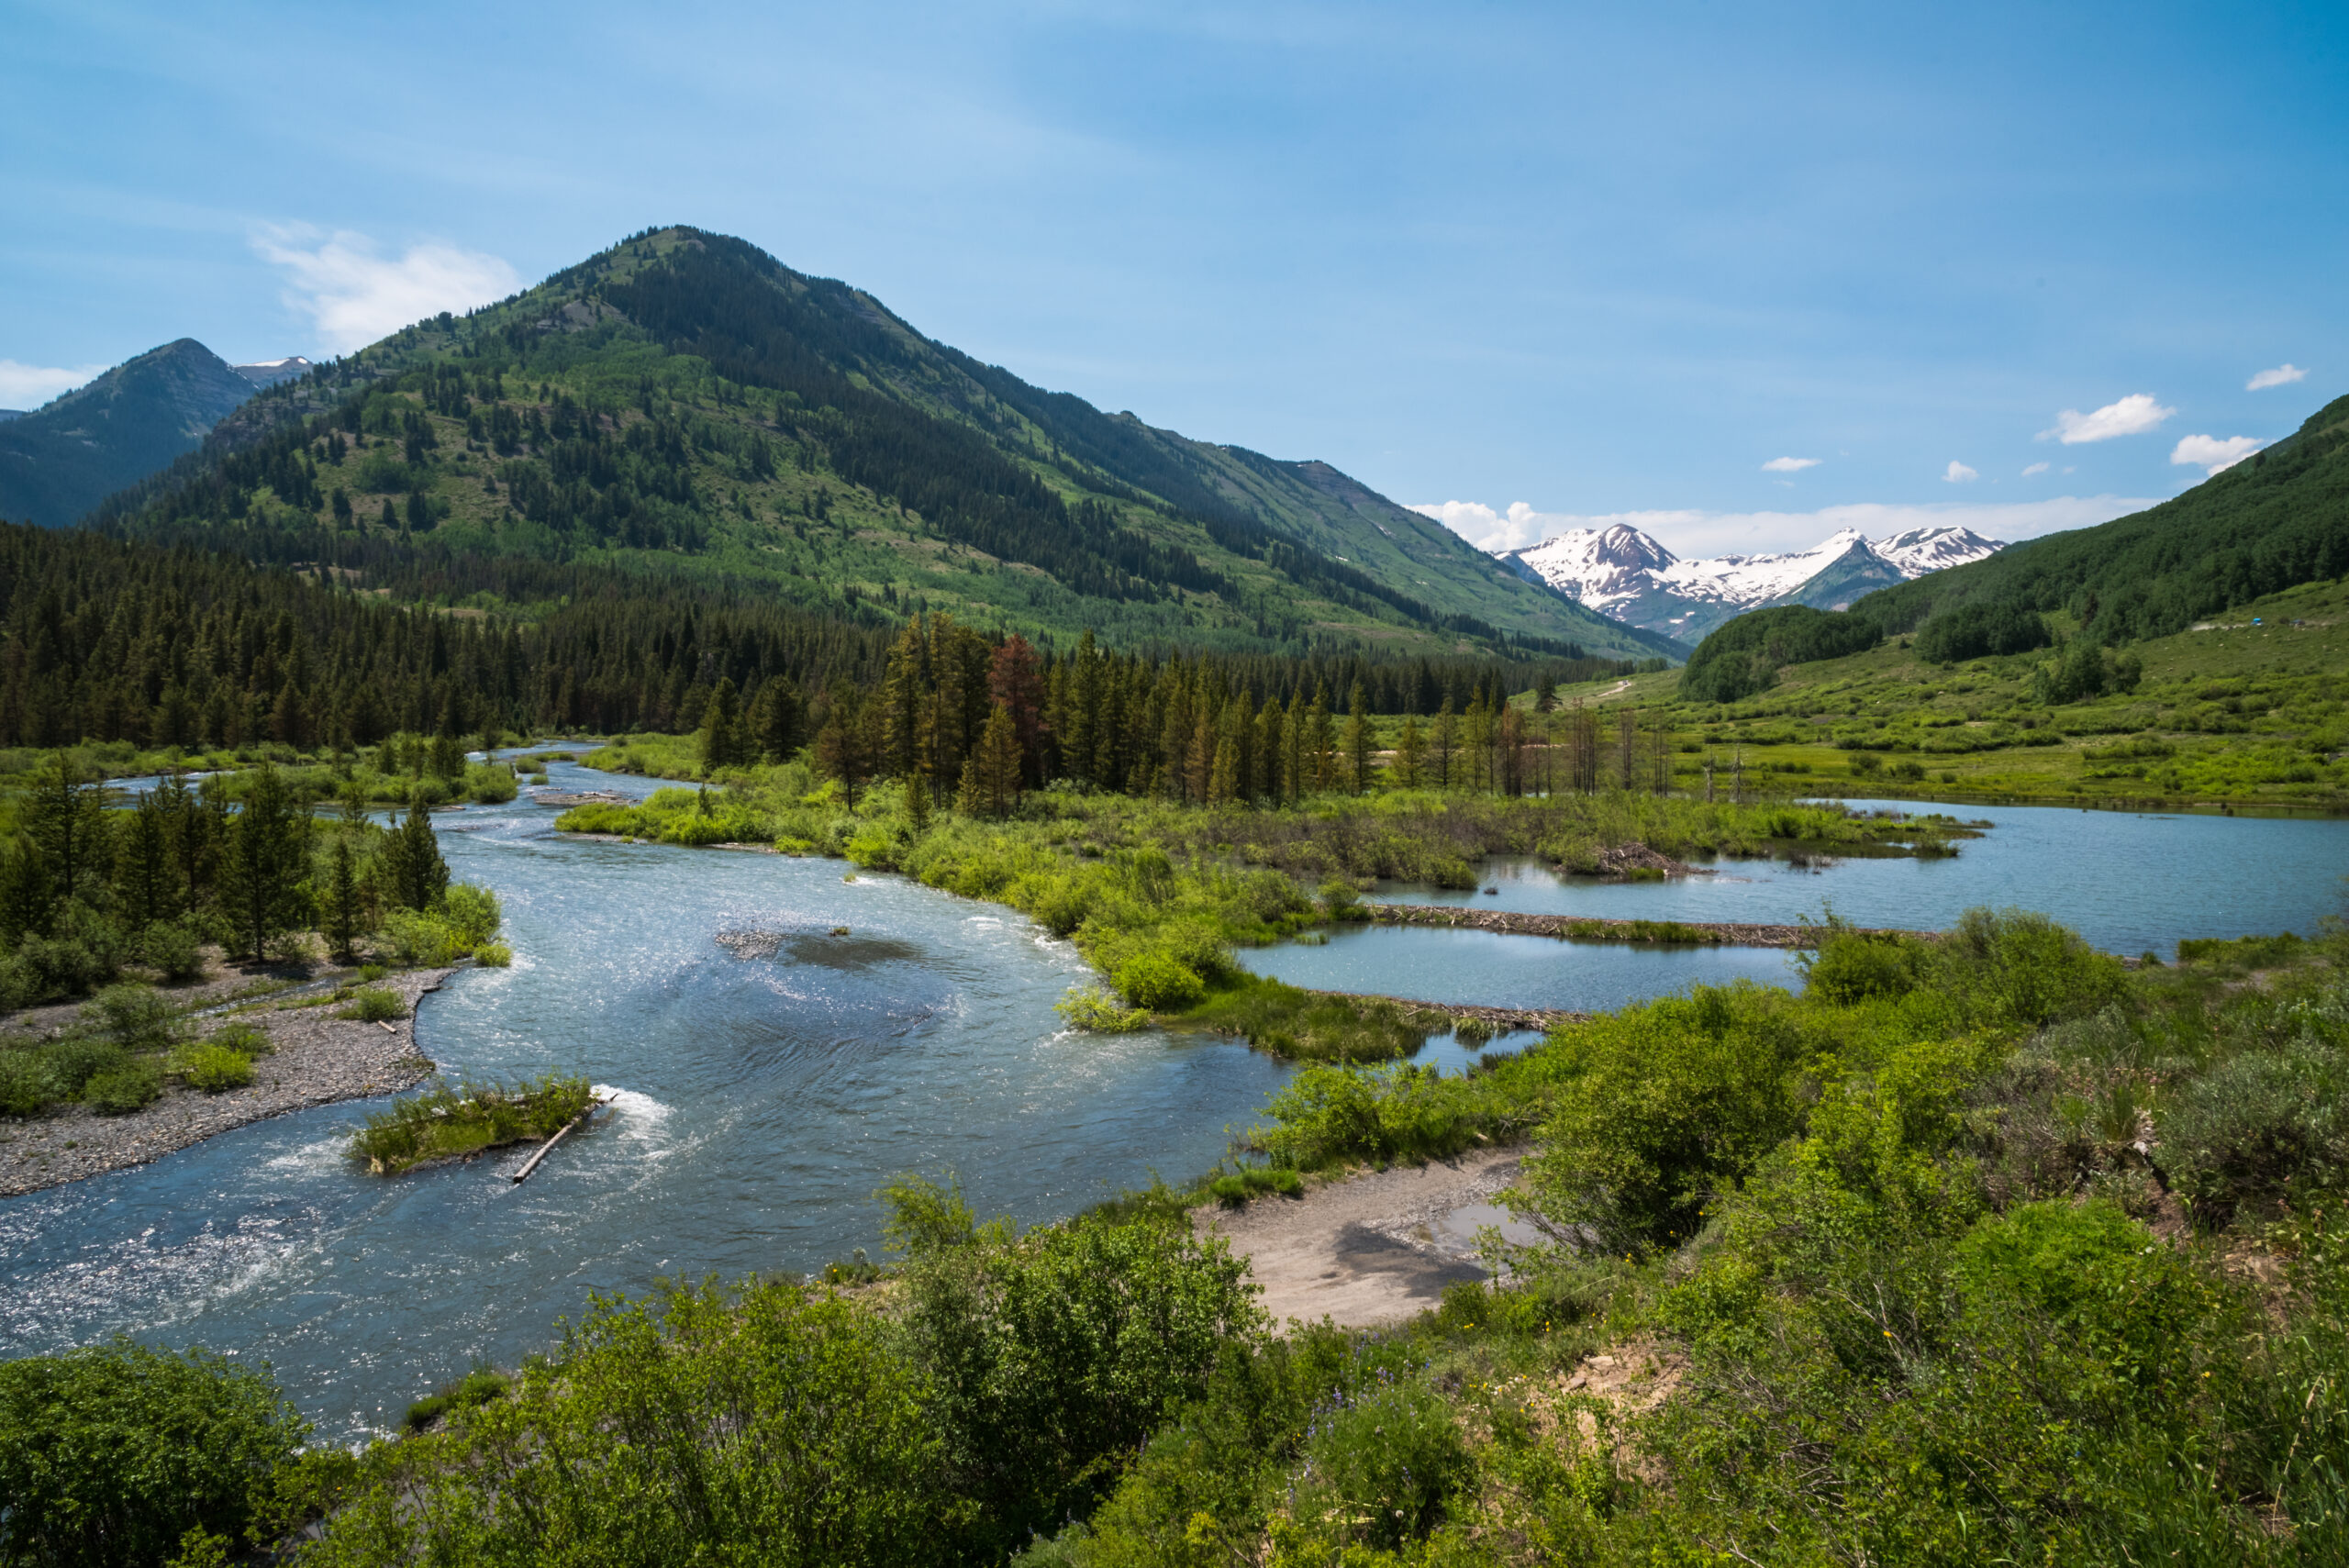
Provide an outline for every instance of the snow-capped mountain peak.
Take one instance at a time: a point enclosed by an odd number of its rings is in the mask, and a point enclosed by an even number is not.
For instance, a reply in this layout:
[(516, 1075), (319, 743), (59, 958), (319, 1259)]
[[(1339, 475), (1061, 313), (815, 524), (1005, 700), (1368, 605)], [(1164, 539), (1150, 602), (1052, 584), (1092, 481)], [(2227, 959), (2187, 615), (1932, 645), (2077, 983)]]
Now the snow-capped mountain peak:
[(2004, 547), (2002, 542), (1986, 538), (1965, 528), (1954, 526), (1936, 528), (1923, 528), (1907, 530), (1871, 542), (1877, 555), (1898, 566), (1908, 578), (1986, 558)]
[(1961, 527), (1919, 528), (1871, 541), (1859, 528), (1843, 528), (1807, 550), (1684, 560), (1638, 528), (1620, 524), (1604, 528), (1568, 530), (1525, 549), (1498, 552), (1503, 562), (1521, 576), (1542, 582), (1606, 616), (1693, 641), (1743, 611), (1776, 603), (1802, 603), (1839, 609), (1869, 590), (1993, 554), (2002, 545)]

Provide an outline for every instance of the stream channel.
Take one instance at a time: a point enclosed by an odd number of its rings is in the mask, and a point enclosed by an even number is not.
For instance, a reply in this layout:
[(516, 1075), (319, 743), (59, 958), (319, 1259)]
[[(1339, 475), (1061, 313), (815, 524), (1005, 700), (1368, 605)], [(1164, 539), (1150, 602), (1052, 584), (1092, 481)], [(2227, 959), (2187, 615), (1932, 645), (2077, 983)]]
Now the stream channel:
[[(507, 1366), (542, 1348), (593, 1292), (640, 1293), (659, 1280), (811, 1270), (879, 1242), (874, 1187), (898, 1172), (958, 1173), (977, 1209), (1032, 1222), (1065, 1215), (1161, 1172), (1176, 1180), (1211, 1165), (1292, 1069), (1227, 1040), (1192, 1035), (1083, 1036), (1063, 1030), (1052, 1005), (1089, 973), (1076, 954), (1016, 914), (819, 859), (563, 840), (527, 790), (517, 802), (437, 817), (451, 874), (499, 893), (516, 957), (510, 970), (462, 970), (418, 1008), (418, 1044), (453, 1077), (507, 1078), (562, 1067), (616, 1091), (616, 1111), (515, 1188), (505, 1178), (522, 1151), (385, 1181), (358, 1173), (341, 1153), (350, 1130), (380, 1101), (323, 1106), (242, 1128), (140, 1167), (0, 1202), (0, 1357), (50, 1351), (117, 1333), (267, 1362), (324, 1440), (348, 1440), (394, 1426), (406, 1404), (482, 1360)], [(2153, 818), (1990, 808), (1999, 828), (1948, 862), (1852, 861), (1819, 876), (1768, 862), (1723, 862), (1719, 877), (1629, 887), (1564, 884), (1537, 867), (1495, 863), (1501, 898), (1387, 887), (1379, 897), (1662, 917), (1782, 920), (1828, 898), (1859, 922), (1930, 926), (1971, 903), (2038, 903), (2122, 951), (2192, 936), (2305, 926), (2330, 908), (2349, 847), (2349, 823)], [(1787, 954), (1740, 948), (1667, 952), (1469, 932), (1385, 929), (1241, 954), (1251, 966), (1302, 984), (1447, 1001), (1594, 1008), (1740, 975), (1790, 983)], [(657, 785), (555, 762), (553, 787), (647, 793)], [(737, 957), (719, 933), (778, 932), (772, 957)], [(1458, 1072), (1471, 1054), (1442, 1036), (1416, 1060)], [(2269, 880), (2229, 903), (2245, 874)]]

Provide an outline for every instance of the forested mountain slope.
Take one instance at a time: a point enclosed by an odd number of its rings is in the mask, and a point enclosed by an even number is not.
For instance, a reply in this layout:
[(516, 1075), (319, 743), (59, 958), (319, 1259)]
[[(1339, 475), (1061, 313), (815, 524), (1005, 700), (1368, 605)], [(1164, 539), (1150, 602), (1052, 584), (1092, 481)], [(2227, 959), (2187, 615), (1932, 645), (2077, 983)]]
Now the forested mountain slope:
[(196, 447), (221, 419), (255, 392), (255, 384), (193, 339), (182, 339), (139, 355), (36, 411), (0, 424), (0, 519), (57, 527), (70, 524), (117, 490), (139, 482)]
[(2119, 643), (2181, 632), (2200, 617), (2294, 586), (2349, 575), (2349, 397), (2318, 410), (2298, 432), (2158, 506), (2099, 526), (2010, 546), (1997, 555), (1871, 594), (1853, 606), (1891, 632), (1904, 632), (1968, 606), (2066, 613), (2098, 642)]
[(1332, 640), (1397, 642), (1432, 653), (1484, 647), (1637, 657), (1671, 646), (1515, 578), (1453, 535), (1328, 468), (1194, 442), (1026, 383), (928, 340), (858, 290), (795, 273), (740, 240), (676, 228), (640, 235), (496, 306), (416, 325), (344, 361), (259, 396), (197, 455), (107, 505), (99, 524), (137, 536), (230, 544), (260, 559), (361, 565), (429, 533), (449, 552), (632, 565), (736, 587), (814, 610), (951, 611), (966, 620), (1053, 639), (1091, 628), (1111, 642), (1292, 651)]

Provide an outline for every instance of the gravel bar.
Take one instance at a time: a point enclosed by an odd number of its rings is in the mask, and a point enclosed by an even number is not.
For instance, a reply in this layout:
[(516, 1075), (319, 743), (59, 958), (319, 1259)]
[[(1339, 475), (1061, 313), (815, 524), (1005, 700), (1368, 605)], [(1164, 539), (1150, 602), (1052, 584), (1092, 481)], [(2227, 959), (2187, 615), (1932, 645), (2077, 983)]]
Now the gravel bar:
[(0, 1196), (15, 1195), (143, 1163), (235, 1128), (295, 1110), (391, 1093), (430, 1076), (436, 1065), (416, 1049), (413, 1015), (419, 997), (440, 985), (452, 968), (397, 972), (378, 984), (399, 994), (409, 1016), (386, 1025), (337, 1018), (325, 997), (309, 1006), (275, 1010), (263, 1004), (240, 1018), (267, 1031), (276, 1050), (255, 1060), (256, 1081), (247, 1088), (211, 1095), (176, 1085), (142, 1111), (125, 1116), (101, 1116), (83, 1105), (26, 1121), (0, 1121)]
[[(1445, 927), (1574, 940), (1608, 940), (1662, 945), (1687, 945), (1658, 931), (1661, 927), (1702, 933), (1693, 940), (1702, 945), (1731, 945), (1782, 949), (1808, 948), (1817, 943), (1819, 929), (1800, 926), (1664, 920), (1645, 921), (1515, 912), (1470, 906), (1382, 904), (1364, 906), (1381, 923)], [(1852, 928), (1871, 934), (1893, 934), (1929, 938), (1934, 933), (1871, 928)]]

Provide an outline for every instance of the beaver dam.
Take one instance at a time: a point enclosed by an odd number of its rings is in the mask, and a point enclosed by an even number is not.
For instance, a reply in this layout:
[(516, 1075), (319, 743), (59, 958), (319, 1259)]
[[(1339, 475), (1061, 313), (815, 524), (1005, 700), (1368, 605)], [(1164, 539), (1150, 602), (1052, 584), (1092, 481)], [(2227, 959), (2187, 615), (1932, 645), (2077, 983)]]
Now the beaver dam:
[[(1447, 906), (1385, 904), (1365, 906), (1378, 923), (1442, 927), (1549, 937), (1562, 940), (1675, 945), (1729, 945), (1785, 949), (1804, 949), (1816, 944), (1820, 933), (1815, 926), (1719, 922), (1695, 922), (1603, 918)], [(1895, 934), (1928, 937), (1932, 933), (1877, 928), (1854, 928), (1869, 934)]]
[(586, 1078), (551, 1074), (512, 1086), (435, 1082), (421, 1094), (400, 1101), (373, 1116), (351, 1141), (349, 1155), (376, 1175), (398, 1175), (432, 1162), (470, 1157), (506, 1145), (551, 1140), (591, 1112), (598, 1103)]

